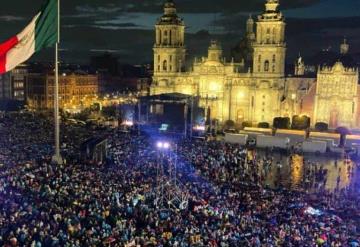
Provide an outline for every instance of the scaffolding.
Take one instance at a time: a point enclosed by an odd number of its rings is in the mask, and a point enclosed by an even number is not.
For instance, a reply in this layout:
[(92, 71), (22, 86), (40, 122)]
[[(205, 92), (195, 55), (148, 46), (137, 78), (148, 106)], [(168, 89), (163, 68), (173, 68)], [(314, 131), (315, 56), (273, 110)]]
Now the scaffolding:
[(157, 171), (156, 186), (155, 190), (156, 194), (155, 204), (156, 204), (158, 210), (175, 210), (175, 211), (187, 209), (188, 205), (189, 194), (187, 193), (184, 185), (177, 178), (177, 147), (175, 144), (175, 150), (172, 150), (170, 143), (166, 142), (158, 142), (157, 145), (158, 152), (157, 163)]

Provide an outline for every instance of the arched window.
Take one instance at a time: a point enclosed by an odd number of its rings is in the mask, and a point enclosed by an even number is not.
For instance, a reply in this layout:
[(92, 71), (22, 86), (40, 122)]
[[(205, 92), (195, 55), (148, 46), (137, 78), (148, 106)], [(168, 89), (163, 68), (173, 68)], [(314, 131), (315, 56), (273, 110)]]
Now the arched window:
[(161, 57), (160, 59), (160, 55), (158, 55), (158, 61), (160, 64)]
[(269, 71), (269, 62), (267, 59), (264, 64), (264, 71), (267, 72)]
[(163, 42), (166, 46), (168, 43), (168, 33), (165, 29), (164, 34), (164, 40)]
[(172, 44), (172, 32), (170, 29), (169, 34), (169, 44)]
[(272, 33), (273, 39), (273, 43), (276, 43), (276, 30), (277, 29), (273, 28), (273, 35)]
[(276, 61), (276, 55), (274, 53), (272, 60), (273, 63), (277, 62)]
[(236, 119), (237, 123), (242, 124), (240, 123), (244, 122), (244, 111), (241, 109), (240, 108), (237, 112), (237, 117)]
[(163, 63), (163, 71), (167, 71), (167, 60), (164, 60)]

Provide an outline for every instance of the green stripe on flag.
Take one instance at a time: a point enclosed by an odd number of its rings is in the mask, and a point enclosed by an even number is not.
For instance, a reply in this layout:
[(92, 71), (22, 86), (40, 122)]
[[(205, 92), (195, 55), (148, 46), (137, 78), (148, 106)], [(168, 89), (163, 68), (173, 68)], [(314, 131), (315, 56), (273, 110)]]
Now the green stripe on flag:
[(58, 27), (57, 23), (58, 19), (58, 0), (47, 0), (46, 5), (42, 8), (41, 13), (39, 17), (36, 22), (35, 35), (35, 50), (36, 52), (44, 48), (49, 47), (53, 45), (57, 42), (58, 36)]

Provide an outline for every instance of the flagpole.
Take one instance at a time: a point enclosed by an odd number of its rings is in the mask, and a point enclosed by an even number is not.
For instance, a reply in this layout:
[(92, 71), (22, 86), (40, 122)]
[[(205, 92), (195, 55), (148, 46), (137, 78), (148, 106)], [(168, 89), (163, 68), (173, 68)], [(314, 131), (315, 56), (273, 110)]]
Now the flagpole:
[(58, 48), (60, 41), (60, 0), (58, 0), (57, 3), (57, 9), (58, 13), (57, 18), (57, 27), (58, 37), (57, 41), (55, 45), (55, 75), (54, 106), (54, 116), (55, 122), (54, 120), (55, 130), (55, 153), (53, 159), (54, 162), (60, 165), (64, 162), (63, 161), (60, 152), (60, 134), (59, 103), (59, 69), (58, 52)]

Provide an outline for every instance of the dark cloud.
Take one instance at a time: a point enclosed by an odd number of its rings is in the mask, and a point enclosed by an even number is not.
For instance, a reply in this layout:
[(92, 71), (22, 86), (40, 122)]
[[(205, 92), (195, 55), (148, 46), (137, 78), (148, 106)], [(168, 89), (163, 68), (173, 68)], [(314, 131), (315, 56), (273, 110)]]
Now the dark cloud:
[[(63, 14), (67, 15), (83, 13), (96, 13), (133, 12), (151, 12), (160, 13), (162, 10), (162, 6), (165, 0), (93, 0), (89, 1), (79, 0), (64, 0), (61, 2)], [(253, 11), (258, 11), (263, 8), (265, 0), (210, 0), (177, 0), (176, 2), (180, 11), (183, 13), (201, 13), (230, 12)], [(30, 0), (17, 0), (15, 1), (7, 1), (3, 3), (0, 11), (0, 15), (7, 14), (26, 16), (28, 16), (35, 13), (40, 7), (44, 1), (42, 0)], [(321, 0), (294, 0), (288, 1), (283, 0), (281, 3), (283, 8), (295, 8), (310, 5), (320, 1)]]
[[(61, 37), (62, 59), (71, 62), (85, 63), (89, 61), (89, 57), (106, 51), (116, 54), (122, 62), (135, 63), (152, 61), (152, 48), (154, 40), (153, 24), (162, 11), (162, 5), (165, 0), (62, 0), (62, 24)], [(215, 38), (222, 42), (226, 56), (230, 50), (241, 38), (244, 32), (245, 22), (250, 12), (259, 13), (264, 9), (264, 0), (175, 0), (178, 6), (179, 14), (185, 18), (185, 22), (188, 26), (186, 40), (189, 60), (193, 57), (205, 55), (210, 40)], [(347, 10), (357, 5), (359, 0), (280, 0), (282, 11), (296, 11), (297, 19), (287, 18), (287, 32), (288, 54), (290, 60), (299, 52), (310, 54), (326, 47), (337, 47), (344, 34), (348, 37), (353, 49), (360, 47), (360, 37), (359, 33), (360, 18), (330, 18), (326, 19), (314, 18), (321, 11), (320, 4), (332, 7), (333, 13), (337, 13), (337, 7), (341, 7), (343, 15), (346, 16)], [(37, 11), (44, 0), (15, 0), (4, 2), (0, 10), (0, 40), (4, 40), (20, 31)], [(35, 56), (33, 60), (53, 60), (53, 49), (41, 52)], [(221, 34), (211, 35), (206, 32), (195, 33), (202, 28), (213, 32), (219, 30), (225, 31)], [(317, 7), (312, 9), (312, 19), (305, 19), (301, 17), (309, 17), (308, 8)], [(212, 25), (215, 16), (211, 13), (217, 13), (216, 20)]]
[(133, 23), (127, 22), (123, 23), (119, 23), (118, 20), (114, 19), (116, 20), (105, 20), (95, 21), (94, 23), (97, 25), (107, 25), (120, 27), (125, 28), (134, 27), (138, 27), (140, 26)]
[(133, 23), (121, 23), (117, 24), (105, 23), (104, 24), (94, 25), (91, 26), (97, 28), (101, 29), (116, 30), (128, 29), (132, 29), (137, 27), (139, 28), (141, 27)]
[(22, 21), (26, 18), (20, 16), (6, 15), (2, 15), (4, 16), (0, 16), (0, 21), (9, 22), (18, 21)]
[[(338, 18), (340, 17), (328, 18), (286, 18), (287, 28), (287, 36), (295, 35), (299, 33), (306, 32), (304, 33), (318, 32), (324, 29), (330, 29), (351, 28), (355, 29), (360, 27), (360, 16), (355, 16), (353, 17), (346, 17)], [(234, 14), (232, 15), (222, 16), (218, 19), (212, 22), (217, 26), (221, 28), (227, 32), (237, 32), (243, 29), (244, 31), (246, 20), (250, 17), (242, 14)]]

